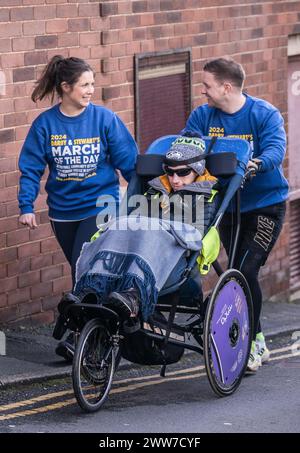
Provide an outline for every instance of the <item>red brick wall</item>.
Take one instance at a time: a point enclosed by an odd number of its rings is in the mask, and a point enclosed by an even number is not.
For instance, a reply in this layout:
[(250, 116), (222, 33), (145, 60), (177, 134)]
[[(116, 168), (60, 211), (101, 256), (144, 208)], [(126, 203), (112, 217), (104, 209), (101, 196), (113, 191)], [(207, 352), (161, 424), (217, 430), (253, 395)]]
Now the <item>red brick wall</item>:
[[(134, 132), (134, 114), (133, 57), (135, 53), (159, 51), (188, 47), (192, 47), (193, 71), (193, 107), (202, 102), (200, 87), (200, 73), (203, 62), (208, 58), (229, 55), (235, 58), (243, 64), (247, 73), (247, 88), (249, 93), (262, 97), (276, 105), (286, 118), (287, 112), (287, 39), (289, 34), (300, 33), (300, 1), (277, 0), (273, 1), (261, 0), (123, 0), (90, 1), (81, 0), (0, 0), (0, 68), (6, 76), (6, 94), (0, 94), (0, 311), (0, 323), (18, 321), (36, 323), (54, 321), (54, 311), (62, 291), (70, 288), (69, 268), (52, 234), (48, 221), (43, 189), (36, 205), (39, 227), (34, 231), (18, 226), (17, 187), (18, 178), (17, 161), (20, 148), (32, 121), (48, 105), (45, 101), (36, 105), (29, 99), (35, 81), (45, 63), (56, 53), (68, 56), (78, 56), (88, 60), (96, 71), (96, 87), (94, 101), (115, 110)], [(288, 290), (288, 223), (262, 275), (263, 290), (266, 297)]]

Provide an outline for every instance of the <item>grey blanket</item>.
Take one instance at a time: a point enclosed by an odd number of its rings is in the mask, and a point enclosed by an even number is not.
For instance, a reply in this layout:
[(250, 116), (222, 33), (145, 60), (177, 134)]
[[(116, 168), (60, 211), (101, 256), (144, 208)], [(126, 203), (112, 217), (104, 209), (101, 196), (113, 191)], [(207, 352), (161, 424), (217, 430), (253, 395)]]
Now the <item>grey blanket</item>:
[(116, 219), (111, 222), (106, 230), (94, 242), (84, 243), (76, 268), (76, 283), (74, 293), (80, 297), (91, 291), (97, 294), (100, 303), (104, 303), (110, 291), (122, 291), (134, 287), (139, 290), (141, 301), (141, 310), (143, 318), (147, 319), (153, 311), (159, 292), (182, 256), (189, 250), (196, 251), (201, 249), (201, 234), (193, 226), (176, 222), (167, 222), (156, 218), (138, 217), (129, 216)]

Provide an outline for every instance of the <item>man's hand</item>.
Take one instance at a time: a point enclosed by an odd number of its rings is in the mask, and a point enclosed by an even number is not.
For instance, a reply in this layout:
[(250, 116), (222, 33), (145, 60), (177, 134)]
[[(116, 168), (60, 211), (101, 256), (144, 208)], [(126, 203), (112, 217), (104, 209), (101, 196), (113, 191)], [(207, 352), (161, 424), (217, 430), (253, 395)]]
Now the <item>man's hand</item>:
[(263, 162), (260, 159), (254, 158), (250, 160), (249, 160), (247, 164), (247, 169), (252, 169), (252, 168), (257, 172), (259, 171), (261, 162)]
[(38, 225), (37, 226), (35, 214), (31, 213), (26, 213), (28, 214), (23, 214), (19, 217), (19, 221), (21, 224), (29, 226), (31, 229), (35, 229)]

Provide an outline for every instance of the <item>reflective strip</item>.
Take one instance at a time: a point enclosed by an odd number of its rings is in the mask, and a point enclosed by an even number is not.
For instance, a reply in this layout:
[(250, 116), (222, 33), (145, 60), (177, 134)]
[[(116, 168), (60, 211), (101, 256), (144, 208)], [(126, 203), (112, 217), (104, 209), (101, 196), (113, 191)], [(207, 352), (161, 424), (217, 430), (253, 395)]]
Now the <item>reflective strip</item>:
[(96, 240), (101, 234), (103, 231), (103, 229), (101, 228), (95, 233), (94, 234), (90, 239), (90, 242), (92, 242)]
[(213, 203), (211, 202), (215, 199), (214, 198), (218, 192), (217, 190), (212, 189), (212, 193), (211, 197), (206, 201), (209, 203)]

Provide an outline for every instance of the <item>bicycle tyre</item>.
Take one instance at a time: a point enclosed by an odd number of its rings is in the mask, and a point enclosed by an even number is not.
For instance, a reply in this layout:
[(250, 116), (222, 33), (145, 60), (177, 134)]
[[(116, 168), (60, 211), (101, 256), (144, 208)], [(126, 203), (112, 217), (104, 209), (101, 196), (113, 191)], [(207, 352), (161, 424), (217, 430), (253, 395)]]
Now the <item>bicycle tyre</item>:
[(246, 369), (250, 352), (252, 338), (253, 320), (253, 310), (251, 293), (247, 281), (240, 271), (233, 269), (229, 269), (220, 277), (209, 299), (204, 322), (204, 357), (207, 376), (212, 389), (217, 395), (222, 397), (231, 395), (236, 391), (240, 384)]
[(98, 319), (93, 319), (88, 321), (82, 330), (76, 347), (72, 367), (72, 378), (74, 393), (79, 406), (86, 412), (95, 412), (99, 410), (104, 403), (109, 393), (112, 383), (115, 367), (115, 352), (110, 340), (110, 335), (106, 327), (104, 327)]

